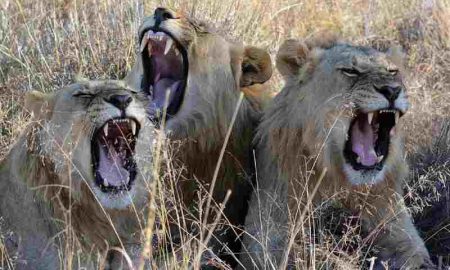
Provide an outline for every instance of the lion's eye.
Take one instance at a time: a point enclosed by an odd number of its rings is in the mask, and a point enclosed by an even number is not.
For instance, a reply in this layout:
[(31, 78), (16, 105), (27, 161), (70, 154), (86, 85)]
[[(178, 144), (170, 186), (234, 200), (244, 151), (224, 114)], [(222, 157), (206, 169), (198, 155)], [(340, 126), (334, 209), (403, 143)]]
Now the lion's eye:
[(343, 74), (349, 77), (356, 77), (360, 75), (361, 74), (358, 70), (350, 68), (342, 68), (340, 69)]
[(88, 92), (78, 91), (79, 92), (75, 92), (73, 95), (73, 97), (83, 98), (87, 98), (90, 99), (94, 97), (94, 94)]

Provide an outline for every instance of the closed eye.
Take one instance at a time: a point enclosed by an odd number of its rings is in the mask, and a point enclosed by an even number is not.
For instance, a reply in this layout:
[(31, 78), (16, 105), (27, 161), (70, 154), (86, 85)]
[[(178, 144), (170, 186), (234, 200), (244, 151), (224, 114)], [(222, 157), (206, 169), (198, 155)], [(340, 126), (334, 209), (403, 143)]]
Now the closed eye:
[(90, 99), (94, 98), (95, 95), (92, 93), (81, 91), (77, 91), (79, 92), (75, 92), (72, 96), (74, 97), (81, 98), (86, 98)]
[(356, 77), (360, 75), (361, 75), (361, 71), (360, 73), (358, 70), (351, 68), (340, 68), (340, 71), (345, 75), (349, 77)]

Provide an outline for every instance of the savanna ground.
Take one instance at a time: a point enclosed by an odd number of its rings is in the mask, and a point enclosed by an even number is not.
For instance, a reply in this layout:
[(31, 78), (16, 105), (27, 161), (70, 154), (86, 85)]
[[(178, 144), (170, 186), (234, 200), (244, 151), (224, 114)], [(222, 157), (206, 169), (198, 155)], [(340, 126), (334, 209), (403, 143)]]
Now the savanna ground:
[[(433, 134), (437, 133), (441, 120), (450, 114), (450, 0), (409, 0), (401, 1), (379, 0), (326, 0), (198, 0), (186, 1), (174, 0), (148, 1), (96, 0), (0, 0), (0, 159), (7, 153), (9, 146), (27, 123), (28, 117), (22, 110), (22, 95), (30, 89), (49, 92), (71, 83), (76, 75), (94, 79), (123, 78), (132, 65), (136, 48), (135, 35), (143, 17), (151, 14), (155, 7), (166, 6), (206, 21), (229, 39), (266, 48), (274, 56), (281, 43), (288, 38), (304, 37), (319, 30), (330, 29), (338, 32), (347, 40), (362, 44), (376, 40), (401, 45), (405, 52), (406, 81), (411, 105), (409, 113), (403, 118), (408, 154), (413, 153), (419, 146), (430, 142)], [(280, 76), (276, 71), (270, 83), (271, 90), (276, 93), (282, 85)], [(341, 268), (347, 269), (354, 262), (351, 257), (341, 260)]]

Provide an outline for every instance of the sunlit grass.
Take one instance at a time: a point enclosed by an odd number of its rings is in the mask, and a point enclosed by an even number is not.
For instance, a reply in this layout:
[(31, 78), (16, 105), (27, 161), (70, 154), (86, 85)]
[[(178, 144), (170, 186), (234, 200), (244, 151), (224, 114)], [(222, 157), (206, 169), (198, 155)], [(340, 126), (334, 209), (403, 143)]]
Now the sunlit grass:
[[(123, 78), (134, 62), (136, 31), (144, 15), (150, 15), (155, 7), (166, 6), (206, 21), (219, 32), (231, 40), (265, 48), (274, 56), (281, 43), (288, 38), (302, 38), (322, 29), (330, 29), (340, 33), (344, 39), (363, 44), (372, 39), (381, 39), (403, 46), (407, 54), (406, 65), (407, 74), (406, 79), (411, 104), (409, 113), (404, 117), (407, 150), (411, 152), (419, 145), (430, 142), (430, 138), (439, 130), (440, 121), (449, 115), (450, 109), (450, 39), (450, 2), (446, 0), (439, 1), (421, 0), (392, 1), (388, 0), (347, 1), (343, 0), (322, 1), (304, 0), (203, 0), (183, 1), (179, 0), (155, 1), (87, 0), (62, 1), (2, 0), (0, 4), (0, 156), (4, 156), (11, 144), (29, 120), (21, 111), (22, 94), (31, 90), (49, 92), (71, 83), (77, 74), (93, 79), (110, 78)], [(178, 196), (175, 187), (180, 171), (164, 163), (165, 178), (172, 179), (165, 183), (165, 191), (159, 191), (159, 201), (174, 200), (178, 225), (182, 233), (182, 244), (171, 253), (160, 255), (160, 264), (170, 268), (176, 265), (180, 269), (185, 269), (192, 258), (205, 248), (187, 230), (184, 220), (191, 217), (176, 200)], [(271, 92), (277, 93), (282, 85), (279, 74), (275, 73), (270, 83)], [(322, 256), (346, 266), (350, 260), (344, 262), (326, 252), (330, 247), (322, 247), (326, 255)], [(156, 214), (163, 220), (169, 210), (162, 207), (157, 209)], [(202, 228), (203, 221), (194, 220), (205, 233), (211, 228)], [(67, 248), (70, 252), (77, 253), (73, 249)], [(0, 256), (3, 250), (0, 244)]]

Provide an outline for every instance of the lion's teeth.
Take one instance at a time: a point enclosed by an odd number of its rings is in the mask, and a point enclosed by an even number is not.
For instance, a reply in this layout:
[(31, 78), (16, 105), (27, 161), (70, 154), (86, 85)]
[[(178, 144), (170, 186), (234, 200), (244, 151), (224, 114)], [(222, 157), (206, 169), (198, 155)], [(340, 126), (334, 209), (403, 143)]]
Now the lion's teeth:
[(114, 142), (114, 145), (117, 145), (118, 143), (118, 139), (116, 138)]
[(378, 160), (377, 160), (379, 164), (383, 159), (384, 157), (384, 155), (380, 155), (382, 156), (378, 156)]
[(395, 112), (395, 123), (397, 126), (397, 124), (399, 120), (400, 114), (397, 110), (397, 112)]
[(168, 53), (171, 48), (173, 44), (173, 40), (169, 38), (166, 43), (164, 54), (165, 55)]
[(106, 138), (108, 135), (108, 123), (106, 123), (104, 127), (104, 132)]
[(368, 122), (370, 126), (371, 124), (373, 119), (373, 115), (375, 114), (371, 113), (368, 113)]
[(133, 136), (134, 135), (136, 135), (136, 122), (135, 121), (131, 121), (130, 123)]
[(361, 158), (358, 156), (356, 160), (358, 162), (356, 163), (361, 163)]
[(148, 42), (148, 36), (144, 36), (141, 43), (140, 50), (141, 54), (143, 52)]
[(179, 51), (176, 47), (175, 49), (174, 47), (175, 55), (178, 56), (180, 52)]
[(106, 187), (110, 186), (109, 185), (109, 184), (105, 178), (103, 181), (103, 185)]

